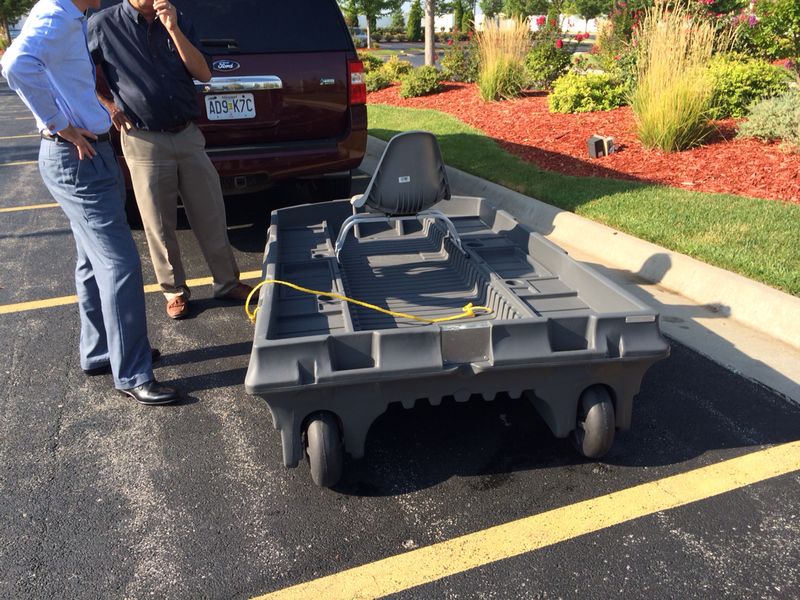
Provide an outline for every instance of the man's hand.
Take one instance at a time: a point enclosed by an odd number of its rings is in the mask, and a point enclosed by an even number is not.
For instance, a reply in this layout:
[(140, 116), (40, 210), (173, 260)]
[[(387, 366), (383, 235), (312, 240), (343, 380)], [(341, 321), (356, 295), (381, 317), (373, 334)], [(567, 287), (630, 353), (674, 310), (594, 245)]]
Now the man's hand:
[(156, 0), (153, 5), (157, 15), (165, 29), (169, 32), (173, 32), (178, 30), (178, 24), (177, 9), (167, 0)]
[(109, 111), (112, 123), (117, 131), (125, 130), (126, 131), (135, 128), (133, 124), (127, 116), (124, 111), (119, 108), (116, 104), (112, 103), (107, 106)]
[(70, 125), (68, 127), (58, 132), (59, 136), (75, 145), (78, 151), (80, 161), (89, 158), (93, 158), (97, 153), (95, 149), (89, 142), (87, 138), (95, 141), (97, 137), (94, 133), (82, 128), (77, 128)]

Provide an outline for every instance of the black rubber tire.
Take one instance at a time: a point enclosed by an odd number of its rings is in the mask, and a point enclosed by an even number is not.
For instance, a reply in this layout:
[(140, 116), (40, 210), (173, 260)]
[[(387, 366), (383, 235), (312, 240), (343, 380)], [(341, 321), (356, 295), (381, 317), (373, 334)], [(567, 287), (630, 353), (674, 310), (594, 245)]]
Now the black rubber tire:
[(576, 428), (571, 435), (572, 442), (578, 452), (586, 458), (597, 459), (605, 455), (613, 445), (615, 433), (615, 413), (612, 399), (607, 389), (601, 386), (594, 386), (585, 390), (582, 394), (579, 401)]
[(306, 448), (309, 461), (312, 479), (316, 485), (323, 487), (332, 487), (339, 481), (342, 475), (344, 460), (344, 451), (340, 432), (337, 420), (331, 412), (319, 412), (311, 416), (306, 431)]

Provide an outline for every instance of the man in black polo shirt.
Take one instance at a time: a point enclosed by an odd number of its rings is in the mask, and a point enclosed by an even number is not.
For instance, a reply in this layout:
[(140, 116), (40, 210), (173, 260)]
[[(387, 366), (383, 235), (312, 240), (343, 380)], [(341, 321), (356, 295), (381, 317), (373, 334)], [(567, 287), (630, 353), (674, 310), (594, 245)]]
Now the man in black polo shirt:
[(167, 300), (167, 315), (175, 319), (184, 318), (189, 312), (189, 294), (176, 236), (178, 193), (182, 200), (188, 220), (197, 238), (212, 274), (215, 297), (244, 301), (252, 288), (239, 281), (239, 273), (227, 235), (225, 212), (219, 177), (205, 152), (205, 138), (194, 123), (199, 114), (193, 78), (205, 82), (211, 78), (208, 60), (199, 49), (196, 33), (190, 21), (167, 0), (124, 0), (119, 4), (93, 15), (89, 22), (89, 48), (95, 63), (101, 66), (113, 97), (109, 98), (98, 90), (98, 96), (110, 112), (114, 126), (120, 131), (122, 148), (129, 168), (157, 279)]

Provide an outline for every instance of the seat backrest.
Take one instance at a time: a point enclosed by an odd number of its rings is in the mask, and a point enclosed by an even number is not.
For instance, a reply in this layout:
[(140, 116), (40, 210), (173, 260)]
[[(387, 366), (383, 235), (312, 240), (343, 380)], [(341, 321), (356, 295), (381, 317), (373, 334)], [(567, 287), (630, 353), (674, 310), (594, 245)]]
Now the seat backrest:
[(445, 167), (436, 138), (432, 133), (421, 131), (411, 131), (398, 134), (391, 139), (386, 147), (373, 176), (364, 194), (352, 202), (357, 209), (366, 205), (368, 210), (392, 216), (404, 216), (413, 215), (428, 209), (441, 200), (449, 200), (451, 195)]

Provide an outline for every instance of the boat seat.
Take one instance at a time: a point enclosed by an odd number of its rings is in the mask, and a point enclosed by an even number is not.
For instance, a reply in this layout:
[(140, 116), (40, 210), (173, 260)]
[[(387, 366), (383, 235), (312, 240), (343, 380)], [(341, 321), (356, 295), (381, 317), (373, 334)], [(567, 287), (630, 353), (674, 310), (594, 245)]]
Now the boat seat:
[(421, 131), (411, 131), (397, 134), (388, 143), (364, 194), (352, 197), (353, 214), (342, 224), (335, 245), (335, 253), (337, 260), (350, 230), (358, 224), (380, 222), (393, 223), (399, 220), (417, 220), (421, 222), (431, 220), (443, 226), (448, 236), (461, 252), (466, 254), (456, 229), (449, 217), (432, 207), (440, 201), (449, 200), (451, 196), (446, 170), (436, 138), (432, 133)]

